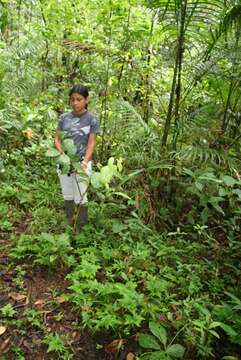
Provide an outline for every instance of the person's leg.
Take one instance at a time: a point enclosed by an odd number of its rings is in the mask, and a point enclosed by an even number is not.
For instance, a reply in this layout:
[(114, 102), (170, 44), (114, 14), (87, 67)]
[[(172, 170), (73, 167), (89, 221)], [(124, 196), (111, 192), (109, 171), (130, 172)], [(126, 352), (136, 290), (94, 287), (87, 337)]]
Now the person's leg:
[(64, 200), (64, 204), (65, 212), (68, 224), (71, 225), (73, 225), (74, 221), (74, 219), (75, 205), (74, 200)]
[(76, 227), (76, 232), (79, 233), (83, 226), (87, 224), (88, 224), (88, 207), (87, 203), (85, 204), (79, 204), (77, 208)]
[[(79, 205), (78, 206), (77, 210), (76, 227), (76, 232), (80, 231), (82, 227), (88, 223), (88, 215), (87, 196), (88, 182), (89, 182), (88, 178), (84, 177), (84, 178), (79, 175), (73, 175), (74, 187), (73, 185), (74, 191), (74, 198), (75, 204)], [(91, 162), (88, 163), (87, 171), (87, 175), (91, 175)]]
[(75, 208), (74, 197), (73, 188), (73, 184), (72, 177), (65, 174), (64, 174), (59, 175), (59, 176), (61, 188), (64, 199), (64, 204), (66, 216), (69, 225), (73, 224), (73, 220)]

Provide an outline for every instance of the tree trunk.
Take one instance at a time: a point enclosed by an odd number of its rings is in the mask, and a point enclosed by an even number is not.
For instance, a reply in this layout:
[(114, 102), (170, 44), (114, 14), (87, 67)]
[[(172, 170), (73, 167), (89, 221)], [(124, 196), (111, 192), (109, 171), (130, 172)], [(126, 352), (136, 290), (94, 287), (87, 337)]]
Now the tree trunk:
[(145, 122), (148, 122), (150, 107), (150, 101), (149, 97), (150, 93), (150, 71), (151, 53), (152, 49), (151, 48), (151, 39), (153, 34), (155, 21), (156, 15), (156, 13), (154, 13), (154, 15), (152, 17), (150, 30), (147, 47), (147, 53), (148, 51), (147, 58), (147, 71), (145, 79), (145, 92), (144, 105), (143, 103), (144, 109), (143, 114), (143, 118)]
[[(179, 111), (181, 91), (181, 76), (183, 56), (184, 49), (185, 35), (185, 26), (186, 14), (187, 0), (182, 0), (181, 5), (180, 14), (180, 25), (178, 31), (177, 44), (177, 48), (175, 62), (171, 92), (169, 102), (167, 115), (164, 127), (164, 130), (162, 140), (162, 147), (165, 147), (167, 145), (167, 141), (171, 126), (171, 122), (173, 114), (174, 102), (175, 100), (175, 119), (179, 120), (178, 119), (179, 115)], [(176, 96), (176, 102), (175, 99), (175, 94)]]
[(182, 86), (181, 81), (182, 72), (183, 56), (184, 52), (185, 34), (185, 24), (186, 16), (187, 4), (187, 0), (185, 0), (181, 5), (181, 16), (180, 33), (178, 41), (179, 47), (178, 45), (177, 56), (177, 68), (178, 66), (177, 76), (176, 97), (175, 102), (174, 117), (175, 129), (173, 139), (173, 144), (174, 148), (176, 148), (176, 144), (179, 132), (179, 126), (180, 104)]
[[(104, 99), (102, 105), (103, 110), (101, 114), (100, 121), (100, 122), (102, 126), (102, 136), (101, 151), (101, 155), (100, 157), (101, 163), (104, 158), (104, 147), (106, 139), (105, 140), (106, 130), (106, 124), (108, 117), (108, 108), (107, 104), (108, 94), (109, 81), (110, 71), (111, 62), (110, 55), (108, 52), (107, 54), (106, 77), (105, 81), (105, 85), (104, 94), (105, 94)], [(108, 20), (109, 27), (108, 30), (108, 35), (107, 48), (109, 48), (111, 44), (112, 36), (112, 26), (111, 22), (113, 9), (112, 11), (112, 0), (109, 1), (110, 8)]]

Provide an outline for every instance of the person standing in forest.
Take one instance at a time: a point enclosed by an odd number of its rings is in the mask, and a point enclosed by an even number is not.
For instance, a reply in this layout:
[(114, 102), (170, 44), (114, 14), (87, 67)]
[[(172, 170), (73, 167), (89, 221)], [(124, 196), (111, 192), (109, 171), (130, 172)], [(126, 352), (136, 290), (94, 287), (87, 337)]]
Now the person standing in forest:
[[(87, 110), (89, 97), (89, 92), (87, 87), (82, 85), (74, 85), (69, 92), (69, 103), (73, 111), (62, 114), (59, 119), (55, 137), (55, 148), (62, 154), (64, 153), (61, 144), (61, 132), (65, 131), (70, 139), (72, 139), (76, 147), (76, 152), (79, 157), (80, 164), (85, 172), (90, 176), (92, 163), (91, 161), (95, 146), (96, 140), (96, 134), (100, 132), (99, 122), (94, 115)], [(87, 197), (86, 193), (87, 189), (87, 184), (81, 180), (80, 176), (76, 172), (70, 165), (69, 170), (66, 174), (59, 174), (60, 183), (64, 199), (64, 203), (67, 220), (69, 224), (74, 224), (75, 204), (78, 208), (76, 222), (76, 231), (79, 232), (83, 225), (88, 224), (88, 216)]]

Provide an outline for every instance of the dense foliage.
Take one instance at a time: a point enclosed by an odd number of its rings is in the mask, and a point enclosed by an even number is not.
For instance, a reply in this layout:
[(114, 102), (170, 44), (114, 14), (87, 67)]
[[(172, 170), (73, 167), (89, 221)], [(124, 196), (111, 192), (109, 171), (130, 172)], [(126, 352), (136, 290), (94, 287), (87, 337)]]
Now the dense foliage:
[[(59, 270), (64, 272), (69, 285), (63, 297), (78, 317), (73, 327), (85, 326), (93, 332), (108, 332), (113, 337), (134, 338), (136, 359), (237, 359), (241, 349), (240, 245), (241, 221), (241, 177), (240, 173), (241, 105), (240, 89), (241, 69), (241, 5), (240, 0), (106, 0), (102, 1), (0, 0), (0, 140), (1, 144), (0, 155), (0, 233), (3, 250), (9, 258), (7, 270), (17, 269), (13, 281), (19, 292), (26, 292), (25, 282), (28, 271), (49, 271), (50, 276)], [(90, 110), (99, 115), (102, 131), (98, 139), (95, 157), (95, 172), (91, 180), (90, 209), (91, 222), (78, 236), (66, 225), (62, 209), (62, 201), (55, 169), (53, 138), (59, 114), (68, 109), (68, 88), (77, 81), (88, 85), (91, 90)], [(1, 302), (0, 336), (7, 340), (6, 328), (24, 332), (23, 328), (31, 324), (39, 329), (42, 347), (60, 359), (80, 358), (69, 344), (67, 335), (53, 330), (48, 334), (38, 309), (29, 307), (20, 313), (13, 300)], [(23, 359), (27, 351), (15, 342), (10, 346), (5, 340), (2, 359), (12, 358)], [(126, 345), (120, 341), (113, 352), (117, 353)], [(3, 261), (0, 270), (7, 266)]]

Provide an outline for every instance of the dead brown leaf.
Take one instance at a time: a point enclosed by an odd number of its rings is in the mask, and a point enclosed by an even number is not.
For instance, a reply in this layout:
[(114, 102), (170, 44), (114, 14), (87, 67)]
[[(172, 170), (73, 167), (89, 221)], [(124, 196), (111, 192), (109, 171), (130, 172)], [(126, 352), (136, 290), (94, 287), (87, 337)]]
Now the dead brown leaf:
[(28, 288), (27, 295), (25, 303), (26, 306), (32, 303), (32, 293), (33, 285), (31, 280), (28, 284)]
[(65, 303), (63, 302), (67, 302), (66, 301), (65, 295), (61, 295), (61, 296), (56, 297), (56, 301), (60, 304)]
[(5, 333), (5, 332), (7, 329), (8, 328), (4, 326), (0, 326), (0, 336)]
[(73, 339), (77, 337), (78, 336), (78, 332), (76, 331), (75, 331), (71, 333), (71, 336)]
[(135, 355), (132, 353), (128, 353), (126, 359), (127, 360), (134, 360), (135, 359)]
[(45, 304), (45, 300), (41, 299), (37, 300), (34, 302), (34, 305), (39, 306), (43, 306), (41, 305)]
[(177, 313), (179, 314), (176, 314), (176, 316), (175, 320), (178, 321), (182, 320), (183, 318), (182, 314), (181, 313)]
[(28, 341), (24, 340), (23, 342), (23, 346), (28, 349), (31, 354), (32, 351), (32, 347), (30, 343)]
[(24, 136), (28, 138), (28, 140), (31, 140), (33, 136), (33, 130), (31, 128), (27, 128), (27, 129), (23, 131)]
[(15, 301), (22, 301), (26, 299), (26, 295), (21, 294), (14, 292), (10, 292), (8, 296), (14, 300)]
[(104, 347), (104, 350), (108, 353), (115, 353), (119, 352), (120, 349), (124, 342), (124, 339), (116, 339), (118, 340), (113, 340), (111, 343)]
[(11, 338), (10, 336), (9, 338), (5, 339), (0, 346), (0, 354), (3, 354), (8, 351), (8, 348), (10, 344), (9, 345)]
[(133, 267), (130, 266), (128, 269), (128, 274), (131, 274), (133, 271)]
[(7, 272), (6, 270), (6, 272), (4, 271), (1, 275), (3, 280), (6, 281), (12, 281), (13, 275), (14, 277), (14, 272), (12, 271)]
[(32, 343), (35, 345), (40, 345), (41, 343), (41, 339), (38, 339), (34, 338), (33, 340), (32, 338)]
[(177, 312), (179, 307), (177, 304), (171, 304), (171, 306), (174, 312)]

